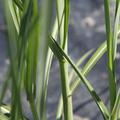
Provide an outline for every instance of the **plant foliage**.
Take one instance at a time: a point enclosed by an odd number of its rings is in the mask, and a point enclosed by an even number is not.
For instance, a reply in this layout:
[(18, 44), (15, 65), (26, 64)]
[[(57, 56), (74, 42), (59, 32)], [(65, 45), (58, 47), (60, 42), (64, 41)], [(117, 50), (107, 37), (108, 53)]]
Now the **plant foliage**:
[[(64, 115), (64, 120), (73, 120), (73, 108), (72, 95), (81, 82), (83, 83), (98, 107), (99, 110), (102, 115), (104, 120), (116, 120), (120, 119), (120, 90), (117, 89), (116, 74), (116, 63), (117, 43), (119, 32), (120, 5), (120, 0), (116, 0), (115, 5), (116, 6), (114, 18), (114, 22), (111, 24), (110, 7), (110, 0), (104, 0), (105, 21), (106, 31), (106, 39), (97, 49), (93, 49), (89, 51), (84, 55), (80, 58), (76, 64), (72, 61), (68, 54), (68, 43), (69, 38), (68, 34), (69, 24), (70, 4), (70, 0), (56, 0), (56, 16), (54, 26), (52, 20), (53, 0), (25, 0), (4, 0), (4, 6), (5, 16), (7, 31), (7, 41), (10, 64), (8, 67), (7, 77), (4, 83), (3, 88), (0, 99), (0, 120), (30, 120), (23, 111), (22, 100), (22, 93), (25, 92), (26, 98), (29, 104), (33, 119), (36, 120), (47, 120), (47, 112), (46, 107), (47, 92), (49, 76), (51, 69), (51, 65), (53, 58), (53, 54), (58, 58), (59, 64), (61, 83), (61, 91), (62, 91), (56, 115), (56, 120), (62, 120)], [(110, 109), (106, 106), (92, 85), (86, 77), (87, 75), (100, 59), (106, 51), (107, 52), (108, 64), (109, 85), (110, 105)], [(8, 88), (10, 88), (11, 93), (11, 101), (10, 106), (2, 103), (5, 93)], [(86, 59), (90, 54), (92, 54), (90, 58), (84, 66), (80, 70), (79, 67)], [(68, 65), (71, 65), (72, 69), (70, 72), (68, 69)]]

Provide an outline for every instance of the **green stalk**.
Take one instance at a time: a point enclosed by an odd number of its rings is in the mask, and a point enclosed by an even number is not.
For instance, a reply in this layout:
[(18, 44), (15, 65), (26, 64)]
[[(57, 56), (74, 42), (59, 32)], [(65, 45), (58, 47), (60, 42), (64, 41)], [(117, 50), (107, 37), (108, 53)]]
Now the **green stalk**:
[[(62, 92), (63, 99), (64, 103), (63, 101), (64, 115), (64, 119), (67, 120), (73, 120), (72, 101), (72, 96), (69, 94), (71, 94), (70, 90), (70, 86), (69, 86), (70, 84), (68, 78), (68, 63), (64, 60), (66, 59), (61, 59), (60, 61), (59, 59), (60, 72), (61, 76), (61, 80)], [(62, 49), (67, 53), (68, 45), (67, 46), (68, 42), (68, 29), (69, 13), (69, 0), (60, 0), (62, 1), (57, 1), (57, 9), (58, 21), (58, 25), (60, 28), (59, 27), (60, 36), (60, 40)], [(61, 7), (60, 5), (62, 5), (62, 9)], [(63, 12), (64, 10), (64, 14)]]
[(40, 120), (45, 120), (47, 119), (46, 110), (46, 100), (47, 80), (45, 75), (48, 75), (45, 73), (46, 71), (47, 56), (48, 52), (48, 33), (50, 28), (51, 22), (52, 4), (52, 0), (51, 1), (49, 0), (42, 0), (41, 2), (42, 4), (40, 15), (39, 19), (40, 17), (39, 23), (40, 21), (40, 29), (39, 46), (39, 53), (38, 51), (39, 56), (38, 69), (37, 74), (38, 72), (37, 77), (37, 93), (36, 104), (37, 110), (39, 117)]
[[(62, 96), (61, 94), (60, 98), (57, 111), (56, 118), (57, 119), (61, 120), (62, 118), (63, 102)], [(84, 61), (93, 51), (94, 50), (91, 50), (89, 51), (81, 57), (78, 61), (76, 65), (77, 67), (81, 65)], [(74, 71), (73, 68), (69, 74), (69, 82), (71, 82), (74, 75)], [(73, 82), (74, 82), (74, 81), (73, 80)]]
[[(99, 60), (105, 53), (107, 50), (107, 42), (106, 41), (102, 43), (93, 54), (92, 56), (85, 65), (82, 69), (82, 71), (83, 75), (87, 76), (87, 75), (96, 64)], [(77, 79), (71, 83), (70, 88), (72, 93), (77, 89), (81, 82), (81, 79), (77, 78), (79, 79)], [(59, 118), (60, 119), (62, 115), (63, 107), (62, 97), (61, 99), (60, 97), (60, 101), (58, 107), (59, 105), (57, 113), (57, 118)], [(118, 32), (118, 36), (120, 33), (120, 29)]]
[(115, 103), (116, 97), (116, 77), (115, 72), (114, 57), (114, 50), (113, 39), (114, 35), (112, 36), (111, 22), (110, 19), (110, 9), (109, 11), (110, 7), (110, 1), (108, 0), (104, 0), (105, 16), (106, 33), (107, 37), (107, 46), (108, 62), (108, 67), (109, 81), (109, 85), (110, 101), (110, 110), (111, 112), (113, 108)]
[[(103, 42), (100, 46), (94, 53), (92, 56), (85, 65), (82, 70), (83, 75), (87, 76), (87, 75), (90, 71), (95, 65), (100, 58), (102, 57), (105, 52), (106, 52), (107, 48), (106, 42)], [(79, 79), (77, 79), (71, 83), (70, 88), (72, 93), (76, 90), (81, 82), (81, 79), (77, 78)], [(62, 113), (63, 109), (62, 98), (60, 98), (60, 102), (59, 105), (58, 110), (57, 114), (58, 112), (57, 117), (60, 118), (61, 118)]]
[(29, 100), (30, 106), (33, 116), (34, 120), (39, 120), (38, 116), (35, 105), (33, 96), (31, 96)]
[(49, 45), (52, 50), (56, 56), (57, 56), (59, 60), (63, 60), (66, 59), (67, 61), (72, 67), (76, 73), (82, 81), (91, 95), (98, 106), (103, 116), (104, 120), (108, 120), (109, 116), (109, 112), (107, 108), (102, 101), (95, 91), (91, 84), (90, 83), (85, 77), (83, 74), (76, 66), (71, 60), (67, 54), (61, 49), (55, 40), (51, 37), (51, 39), (49, 41)]
[(66, 64), (65, 60), (61, 60), (60, 62), (60, 66), (61, 78), (62, 91), (63, 101), (64, 115), (64, 119), (67, 120), (73, 120), (72, 104), (71, 92), (70, 91), (68, 77), (68, 72), (67, 68), (65, 64)]
[[(19, 78), (17, 78), (18, 74), (18, 70), (17, 72), (18, 69), (16, 55), (16, 42), (18, 33), (17, 32), (15, 27), (16, 27), (14, 23), (16, 21), (13, 21), (13, 18), (15, 14), (13, 13), (15, 13), (14, 9), (11, 9), (13, 4), (11, 0), (8, 4), (8, 1), (5, 0), (5, 7), (6, 19), (8, 30), (8, 34), (9, 38), (8, 42), (9, 54), (11, 65), (10, 71), (11, 69), (11, 74), (12, 82), (11, 80), (12, 86), (12, 101), (11, 105), (12, 103), (11, 112), (11, 118), (12, 120), (16, 119), (14, 120), (19, 119), (23, 119), (23, 115), (22, 111), (21, 100), (20, 93), (21, 93), (20, 89), (21, 91), (20, 85), (21, 83)], [(14, 19), (16, 19), (15, 17)], [(12, 32), (11, 30), (12, 28)]]
[(114, 107), (110, 116), (110, 119), (108, 120), (119, 120), (118, 117), (119, 119), (118, 113), (119, 115), (118, 111), (119, 112), (120, 98), (120, 88), (119, 88), (116, 99)]
[[(118, 6), (116, 11), (116, 15), (114, 23), (114, 29), (112, 43), (113, 41), (112, 45), (113, 43), (113, 70), (114, 78), (116, 81), (116, 56), (117, 48), (117, 44), (118, 34), (117, 34), (119, 26), (120, 10), (120, 4), (118, 0)], [(116, 120), (117, 118), (117, 111), (115, 112), (114, 113), (111, 117), (111, 120)], [(113, 90), (114, 90), (114, 89), (113, 88)], [(115, 90), (116, 92), (116, 89)], [(116, 97), (116, 99), (117, 99), (117, 98)], [(114, 106), (115, 106), (115, 105), (114, 104)], [(114, 107), (113, 108), (114, 110)]]
[[(47, 105), (46, 107), (47, 96), (47, 92), (48, 88), (47, 90), (48, 86), (47, 88), (48, 84), (49, 76), (51, 68), (51, 66), (53, 58), (53, 54), (50, 48), (49, 48), (47, 53), (47, 57), (45, 71), (45, 76), (44, 81), (45, 79), (44, 86), (44, 93), (42, 97), (42, 102), (43, 100), (42, 104), (43, 110), (44, 118), (47, 118), (45, 117), (47, 112), (46, 109)], [(57, 32), (58, 28), (57, 21), (56, 19), (55, 22), (51, 35), (52, 33), (53, 38), (57, 38)]]

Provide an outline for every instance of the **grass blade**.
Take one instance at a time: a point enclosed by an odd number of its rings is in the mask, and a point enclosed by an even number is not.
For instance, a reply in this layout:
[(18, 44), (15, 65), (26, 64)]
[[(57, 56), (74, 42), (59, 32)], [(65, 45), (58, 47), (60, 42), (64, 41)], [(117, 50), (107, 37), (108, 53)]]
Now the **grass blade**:
[[(60, 120), (62, 117), (63, 103), (62, 94), (61, 97), (60, 97), (57, 111), (56, 118), (58, 120)], [(76, 64), (77, 67), (81, 65), (87, 57), (91, 54), (93, 50), (91, 50), (89, 51), (80, 58)], [(74, 70), (72, 69), (69, 74), (70, 75), (69, 80), (71, 82), (74, 75)]]
[[(118, 34), (117, 34), (119, 26), (120, 10), (120, 3), (118, 3), (118, 6), (115, 19), (113, 36), (112, 42), (113, 44), (112, 43), (113, 47), (113, 52), (112, 50), (113, 54), (113, 64), (112, 62), (113, 66), (113, 70), (114, 80), (116, 83), (116, 58), (117, 48), (117, 44)], [(117, 118), (117, 112), (115, 109), (113, 113), (111, 116), (111, 120), (116, 120)], [(116, 92), (116, 87), (115, 89), (113, 85), (113, 88), (111, 85), (113, 92), (113, 94), (116, 94), (114, 92)], [(117, 98), (114, 99), (117, 100)], [(115, 107), (115, 102), (114, 105)], [(114, 110), (114, 107), (113, 108)]]
[(118, 111), (119, 112), (120, 97), (120, 90), (119, 88), (118, 92), (115, 103), (114, 107), (110, 116), (110, 120), (113, 120), (114, 115), (117, 120), (117, 113), (119, 115)]
[[(88, 57), (93, 51), (93, 49), (91, 50), (86, 53), (77, 61), (76, 66), (79, 67)], [(70, 74), (69, 80), (71, 81), (74, 75), (74, 70), (73, 70), (72, 71), (71, 70), (69, 74)]]
[(64, 56), (65, 58), (71, 66), (72, 66), (76, 73), (80, 78), (86, 87), (93, 98), (98, 106), (103, 116), (103, 117), (105, 120), (109, 118), (109, 114), (108, 110), (104, 104), (94, 90), (92, 86), (89, 82), (84, 76), (80, 70), (79, 72), (79, 70), (71, 60), (68, 56), (67, 54), (66, 56), (66, 54), (59, 46), (53, 38), (51, 38), (49, 42), (49, 45), (52, 50), (56, 56), (57, 56), (59, 60), (63, 60), (62, 59), (64, 60)]
[(46, 117), (46, 108), (43, 106), (46, 101), (43, 101), (47, 99), (44, 99), (46, 93), (45, 78), (45, 69), (47, 56), (48, 46), (48, 33), (50, 28), (51, 22), (51, 16), (50, 18), (52, 11), (52, 1), (48, 0), (42, 0), (41, 3), (42, 4), (40, 16), (40, 28), (43, 28), (41, 29), (40, 30), (39, 46), (39, 59), (38, 57), (39, 61), (38, 66), (37, 83), (37, 100), (36, 98), (37, 102), (36, 104), (37, 106), (37, 112), (40, 113), (39, 118), (39, 119), (44, 120), (48, 119)]
[(113, 36), (112, 33), (111, 27), (110, 14), (110, 9), (109, 11), (110, 7), (110, 1), (108, 0), (104, 0), (105, 16), (106, 31), (107, 39), (107, 45), (108, 61), (108, 66), (109, 80), (109, 84), (110, 100), (110, 109), (112, 112), (112, 108), (113, 109), (116, 97), (116, 81), (115, 74), (114, 59), (115, 46), (116, 46), (114, 43), (115, 34), (117, 34), (116, 32)]
[[(69, 0), (60, 0), (62, 1), (57, 0), (57, 12), (58, 22), (60, 37), (60, 45), (63, 50), (67, 53), (68, 45), (68, 30), (69, 14)], [(69, 96), (70, 92), (70, 83), (68, 79), (68, 65), (65, 60), (59, 60), (59, 64), (60, 70), (61, 80), (62, 94), (64, 102), (63, 101), (64, 107), (64, 119), (67, 120), (73, 120), (72, 101), (72, 96)]]
[[(103, 42), (100, 46), (94, 53), (92, 56), (85, 65), (82, 69), (82, 72), (86, 77), (87, 75), (96, 64), (99, 60), (104, 54), (107, 50), (107, 42), (105, 42), (107, 41)], [(77, 79), (74, 81), (72, 83), (70, 87), (71, 89), (71, 93), (72, 93), (77, 89), (81, 82), (81, 79), (77, 78), (79, 79)], [(58, 113), (59, 117), (58, 117), (59, 119), (62, 114), (63, 108), (62, 105), (63, 106), (62, 102), (60, 102), (59, 106), (60, 106), (62, 107), (59, 107), (59, 115)], [(120, 30), (119, 32), (118, 30), (118, 36), (119, 34)], [(62, 101), (62, 98), (60, 98), (61, 100), (60, 101)], [(119, 42), (118, 43), (119, 45)]]

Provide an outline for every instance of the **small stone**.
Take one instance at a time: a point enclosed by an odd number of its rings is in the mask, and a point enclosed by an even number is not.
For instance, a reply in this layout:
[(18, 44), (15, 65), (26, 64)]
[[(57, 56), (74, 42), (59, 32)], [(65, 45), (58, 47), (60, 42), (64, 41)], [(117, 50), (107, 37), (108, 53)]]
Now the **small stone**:
[(91, 17), (87, 16), (89, 17), (87, 17), (83, 20), (83, 24), (89, 27), (94, 27), (96, 23), (95, 24), (95, 20)]
[(120, 59), (120, 53), (118, 52), (117, 51), (116, 58), (116, 59)]
[(74, 120), (90, 120), (88, 118), (84, 118), (77, 115), (74, 115)]
[(8, 59), (6, 59), (5, 62), (8, 66), (10, 64), (10, 60)]

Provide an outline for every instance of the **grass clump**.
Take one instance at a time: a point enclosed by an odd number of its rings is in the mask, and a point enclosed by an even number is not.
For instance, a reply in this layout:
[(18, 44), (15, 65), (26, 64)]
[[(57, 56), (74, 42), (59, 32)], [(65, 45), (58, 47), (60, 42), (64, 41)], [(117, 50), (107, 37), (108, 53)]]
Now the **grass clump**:
[[(8, 50), (10, 62), (8, 69), (8, 76), (3, 86), (3, 90), (1, 93), (1, 97), (0, 101), (1, 105), (0, 110), (0, 118), (3, 120), (9, 120), (7, 119), (16, 120), (31, 120), (23, 113), (21, 92), (25, 91), (27, 101), (29, 103), (32, 114), (34, 120), (46, 120), (47, 118), (46, 102), (48, 85), (49, 75), (51, 69), (51, 65), (53, 58), (53, 54), (58, 58), (59, 64), (61, 83), (61, 96), (56, 115), (57, 120), (63, 120), (63, 112), (64, 114), (64, 120), (73, 120), (73, 114), (72, 95), (82, 81), (90, 94), (97, 105), (99, 110), (102, 115), (104, 120), (116, 120), (120, 119), (120, 90), (117, 90), (116, 73), (116, 61), (117, 43), (119, 32), (120, 5), (119, 0), (115, 2), (116, 6), (114, 19), (113, 28), (111, 27), (110, 6), (110, 0), (104, 0), (105, 15), (106, 35), (107, 40), (103, 43), (95, 50), (93, 49), (89, 51), (79, 59), (77, 65), (71, 60), (68, 54), (68, 45), (69, 39), (68, 32), (69, 24), (70, 2), (69, 0), (56, 0), (56, 16), (55, 21), (53, 26), (51, 21), (52, 17), (53, 0), (26, 0), (28, 1), (20, 0), (4, 0), (5, 16), (7, 29), (8, 41)], [(87, 75), (95, 65), (98, 62), (105, 52), (107, 52), (108, 60), (109, 89), (110, 99), (110, 109), (106, 106), (100, 97), (96, 92), (93, 86), (86, 77)], [(2, 104), (6, 89), (10, 86), (11, 94), (11, 102), (10, 106)], [(80, 71), (79, 66), (91, 53), (92, 55), (83, 68)], [(71, 65), (72, 69), (69, 76), (68, 65)], [(72, 79), (75, 74), (78, 78), (72, 81)], [(56, 41), (59, 40), (59, 42)]]

